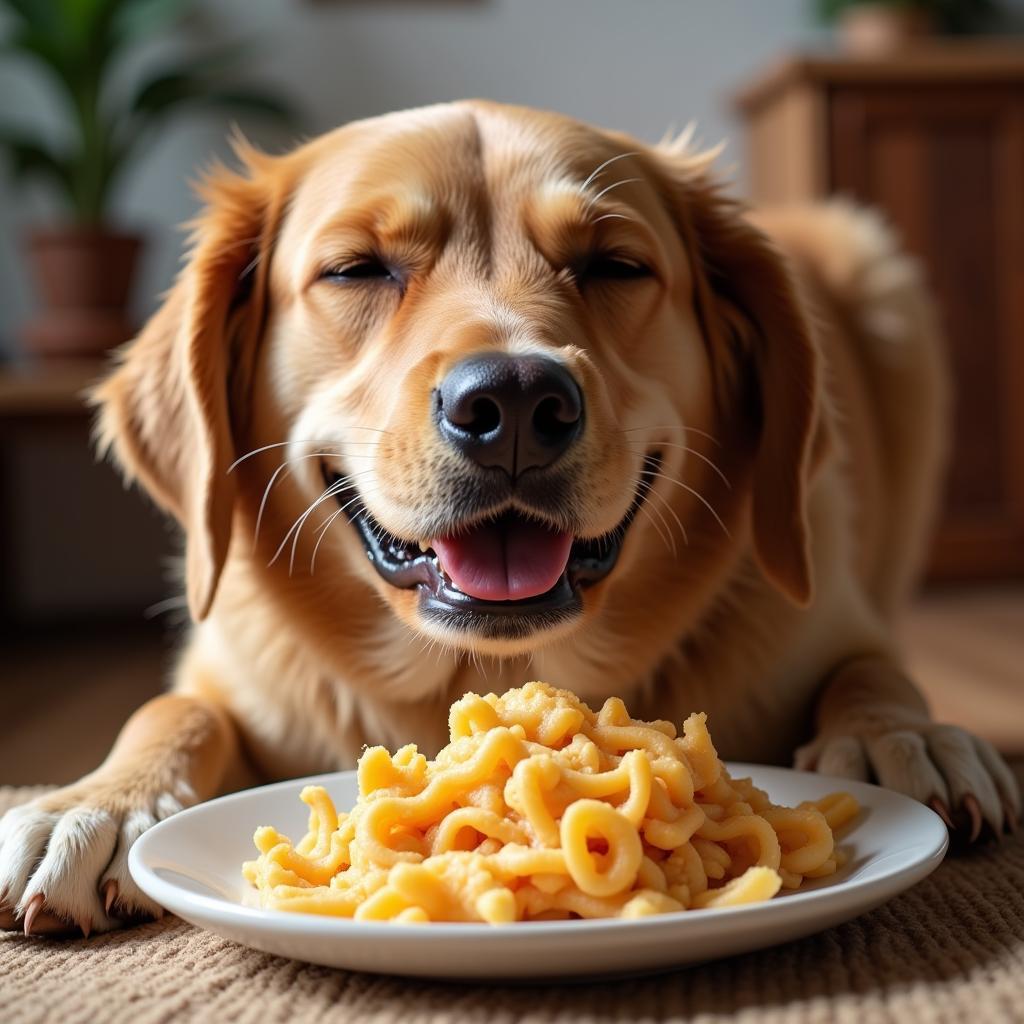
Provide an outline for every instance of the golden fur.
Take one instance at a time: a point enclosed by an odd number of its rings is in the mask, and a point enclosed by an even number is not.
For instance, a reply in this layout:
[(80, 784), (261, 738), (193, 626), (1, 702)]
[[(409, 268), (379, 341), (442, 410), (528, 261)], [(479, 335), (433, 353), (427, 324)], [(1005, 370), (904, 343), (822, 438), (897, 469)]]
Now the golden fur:
[[(947, 395), (933, 309), (913, 267), (873, 216), (842, 205), (750, 214), (722, 192), (706, 159), (680, 144), (652, 147), (548, 113), (467, 101), (349, 124), (279, 158), (238, 146), (245, 173), (217, 170), (207, 179), (188, 264), (164, 304), (97, 392), (100, 442), (185, 529), (187, 599), (196, 624), (177, 669), (173, 695), (139, 710), (111, 759), (90, 778), (0, 825), (0, 886), (7, 889), (6, 925), (111, 927), (122, 913), (152, 909), (122, 871), (106, 867), (69, 890), (57, 861), (32, 874), (29, 857), (72, 807), (92, 807), (113, 829), (105, 863), (118, 864), (132, 839), (121, 823), (143, 805), (152, 819), (173, 782), (178, 805), (251, 782), (351, 766), (364, 743), (442, 745), (449, 702), (469, 689), (498, 690), (540, 677), (593, 701), (617, 693), (642, 715), (679, 720), (692, 709), (707, 710), (723, 756), (803, 764), (840, 774), (878, 778), (969, 822), (975, 836), (983, 817), (996, 833), (1019, 812), (1019, 794), (992, 748), (958, 730), (931, 724), (923, 701), (900, 670), (892, 626), (920, 564), (943, 464)], [(467, 354), (493, 349), (554, 354), (571, 369), (587, 400), (587, 430), (564, 457), (573, 484), (559, 524), (581, 538), (603, 535), (624, 518), (649, 452), (661, 452), (662, 469), (609, 577), (585, 593), (582, 617), (519, 641), (456, 633), (419, 615), (416, 591), (394, 589), (377, 575), (343, 514), (319, 536), (333, 499), (289, 531), (323, 490), (320, 465), (348, 475), (378, 522), (397, 537), (429, 538), (454, 512), (461, 459), (432, 428), (429, 396), (447, 370)], [(407, 287), (337, 287), (320, 275), (372, 248), (405, 267)], [(642, 258), (654, 275), (637, 281), (581, 285), (571, 273), (579, 254), (610, 247)]]

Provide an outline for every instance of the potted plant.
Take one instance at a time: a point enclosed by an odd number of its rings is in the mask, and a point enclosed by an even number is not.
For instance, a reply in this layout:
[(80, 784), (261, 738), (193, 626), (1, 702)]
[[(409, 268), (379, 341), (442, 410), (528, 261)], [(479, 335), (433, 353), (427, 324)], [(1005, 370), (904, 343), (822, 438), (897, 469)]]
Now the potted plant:
[(172, 115), (188, 108), (216, 107), (240, 114), (248, 112), (287, 121), (291, 116), (286, 104), (268, 93), (232, 82), (230, 73), (242, 51), (223, 48), (158, 69), (129, 91), (116, 78), (131, 51), (180, 22), (193, 0), (0, 0), (0, 9), (7, 9), (11, 29), (0, 47), (3, 59), (27, 58), (57, 86), (70, 120), (69, 144), (61, 148), (30, 128), (0, 121), (0, 157), (5, 153), (16, 181), (32, 177), (46, 181), (62, 197), (66, 220), (54, 226), (32, 230), (27, 239), (28, 258), (42, 303), (41, 311), (25, 330), (24, 343), (36, 355), (95, 355), (128, 339), (133, 329), (126, 312), (130, 286), (142, 239), (114, 227), (111, 208), (115, 190), (154, 131)]
[(820, 18), (827, 23), (838, 22), (841, 45), (849, 52), (866, 56), (875, 56), (894, 52), (907, 43), (935, 33), (956, 34), (975, 31), (986, 23), (999, 8), (995, 0), (815, 0)]

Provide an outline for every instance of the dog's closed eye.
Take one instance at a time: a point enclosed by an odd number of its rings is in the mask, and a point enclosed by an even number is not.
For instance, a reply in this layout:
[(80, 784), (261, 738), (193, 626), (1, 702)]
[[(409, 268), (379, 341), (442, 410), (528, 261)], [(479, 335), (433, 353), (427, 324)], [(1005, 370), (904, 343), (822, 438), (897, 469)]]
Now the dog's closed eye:
[(355, 258), (344, 263), (330, 266), (321, 273), (320, 279), (335, 283), (362, 282), (385, 282), (402, 284), (402, 277), (397, 268), (393, 267), (380, 258), (372, 255)]
[(629, 256), (613, 253), (596, 253), (589, 256), (575, 271), (575, 278), (580, 286), (591, 282), (636, 280), (653, 276), (652, 270), (642, 262)]

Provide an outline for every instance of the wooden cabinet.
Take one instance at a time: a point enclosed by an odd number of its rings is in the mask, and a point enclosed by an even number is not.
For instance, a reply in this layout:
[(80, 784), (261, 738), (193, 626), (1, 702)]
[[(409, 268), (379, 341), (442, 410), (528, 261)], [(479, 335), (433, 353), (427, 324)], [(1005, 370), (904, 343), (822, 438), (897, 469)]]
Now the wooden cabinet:
[(135, 492), (126, 491), (113, 466), (98, 465), (90, 431), (93, 414), (84, 401), (84, 391), (109, 369), (106, 361), (0, 364), (0, 644), (32, 625), (106, 619), (138, 622), (144, 609), (167, 597), (172, 585), (166, 567), (169, 538), (165, 517)]
[(737, 99), (747, 124), (751, 199), (758, 204), (799, 201), (841, 193), (883, 209), (909, 249), (922, 259), (942, 310), (956, 390), (954, 442), (944, 507), (931, 558), (932, 579), (974, 579), (1024, 576), (1024, 47), (947, 45), (909, 49), (895, 60), (792, 59), (748, 87)]

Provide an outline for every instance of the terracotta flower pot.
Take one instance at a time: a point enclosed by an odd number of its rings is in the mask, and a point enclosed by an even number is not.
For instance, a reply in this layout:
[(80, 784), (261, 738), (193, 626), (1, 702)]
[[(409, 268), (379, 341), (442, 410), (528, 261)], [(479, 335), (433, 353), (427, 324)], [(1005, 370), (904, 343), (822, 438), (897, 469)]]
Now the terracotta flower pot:
[(128, 298), (142, 241), (138, 236), (109, 232), (101, 228), (69, 228), (32, 231), (27, 240), (27, 248), (41, 308), (23, 330), (23, 344), (31, 355), (49, 357), (96, 356), (128, 340), (135, 331), (127, 311)]
[(839, 36), (842, 47), (845, 51), (856, 56), (877, 57), (893, 54), (908, 44), (934, 33), (934, 22), (928, 10), (912, 6), (895, 6), (885, 3), (874, 3), (867, 0), (844, 9), (839, 21)]

